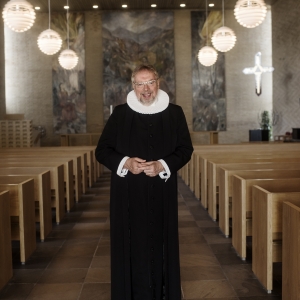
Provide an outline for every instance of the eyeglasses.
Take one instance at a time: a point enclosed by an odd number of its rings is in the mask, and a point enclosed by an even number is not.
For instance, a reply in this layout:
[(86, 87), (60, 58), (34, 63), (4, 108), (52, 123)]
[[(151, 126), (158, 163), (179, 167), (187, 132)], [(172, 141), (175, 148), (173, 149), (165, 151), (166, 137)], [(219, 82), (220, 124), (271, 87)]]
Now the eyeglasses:
[(155, 85), (157, 80), (149, 80), (151, 81), (141, 82), (133, 82), (133, 83), (137, 88), (141, 88), (145, 86), (146, 85), (150, 86), (150, 87)]

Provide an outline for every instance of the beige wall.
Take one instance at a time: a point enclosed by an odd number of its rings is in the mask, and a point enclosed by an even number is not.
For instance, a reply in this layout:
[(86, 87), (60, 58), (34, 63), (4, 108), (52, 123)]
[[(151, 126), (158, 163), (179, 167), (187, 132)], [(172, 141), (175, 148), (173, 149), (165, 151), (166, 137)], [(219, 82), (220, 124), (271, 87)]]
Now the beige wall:
[[(225, 18), (225, 25), (232, 28), (236, 33), (238, 41), (235, 48), (226, 54), (226, 89), (227, 111), (227, 131), (219, 133), (219, 142), (224, 143), (234, 143), (248, 140), (248, 129), (258, 127), (257, 116), (258, 111), (269, 108), (272, 103), (272, 74), (264, 75), (263, 82), (263, 94), (257, 98), (254, 89), (254, 76), (247, 76), (242, 73), (243, 68), (254, 66), (254, 54), (259, 51), (263, 52), (262, 65), (272, 65), (271, 32), (271, 15), (269, 11), (266, 21), (256, 29), (246, 29), (242, 27), (235, 21), (232, 11), (226, 11)], [(6, 105), (7, 113), (24, 113), (27, 119), (32, 119), (34, 124), (45, 126), (47, 131), (47, 137), (43, 139), (42, 145), (59, 145), (59, 136), (53, 134), (52, 126), (52, 93), (51, 62), (52, 58), (41, 53), (36, 44), (37, 35), (47, 28), (47, 14), (38, 13), (35, 24), (29, 31), (22, 34), (13, 33), (9, 29), (5, 29), (7, 62), (6, 75)], [(102, 80), (102, 39), (101, 12), (86, 12), (85, 16), (86, 36), (86, 86), (87, 108), (87, 132), (99, 132), (103, 126), (103, 108), (102, 97), (103, 93)], [(191, 38), (191, 27), (190, 10), (174, 10), (175, 25), (175, 58), (176, 80), (176, 102), (184, 108), (189, 128), (192, 129)], [(197, 133), (195, 139), (200, 142), (208, 143), (208, 133)]]
[(275, 68), (273, 89), (274, 93), (274, 108), (279, 114), (279, 118), (278, 122), (274, 127), (274, 134), (283, 134), (288, 131), (291, 132), (292, 128), (300, 128), (300, 42), (299, 36), (300, 28), (300, 20), (299, 16), (300, 8), (300, 0), (279, 0), (273, 7), (273, 26), (272, 30), (273, 38), (273, 63)]

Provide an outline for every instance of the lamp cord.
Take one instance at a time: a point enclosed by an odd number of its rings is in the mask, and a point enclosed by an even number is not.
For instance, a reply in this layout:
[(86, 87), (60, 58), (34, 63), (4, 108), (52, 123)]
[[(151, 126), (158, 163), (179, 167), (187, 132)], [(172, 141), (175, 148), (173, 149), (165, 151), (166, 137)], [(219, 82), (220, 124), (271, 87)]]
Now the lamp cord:
[(206, 31), (207, 39), (206, 44), (208, 47), (208, 38), (209, 40), (208, 33), (208, 19), (207, 4), (207, 0), (206, 1), (206, 24), (207, 22), (206, 27)]
[(224, 18), (225, 20), (224, 13), (224, 0), (222, 0), (222, 4), (223, 16), (222, 15), (223, 19), (223, 28), (224, 26)]
[(51, 13), (50, 4), (50, 0), (48, 0), (48, 4), (49, 18), (49, 28), (50, 30), (51, 20)]

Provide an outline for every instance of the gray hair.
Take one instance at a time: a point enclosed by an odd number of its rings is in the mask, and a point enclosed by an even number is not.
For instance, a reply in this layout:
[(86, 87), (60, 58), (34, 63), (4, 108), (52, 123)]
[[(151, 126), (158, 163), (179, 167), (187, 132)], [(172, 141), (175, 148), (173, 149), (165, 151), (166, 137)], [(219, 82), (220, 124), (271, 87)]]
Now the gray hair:
[(152, 65), (140, 65), (138, 66), (134, 69), (132, 73), (131, 78), (132, 83), (134, 82), (134, 78), (137, 73), (141, 71), (144, 71), (145, 70), (150, 72), (154, 74), (156, 81), (159, 77), (158, 72), (156, 70)]

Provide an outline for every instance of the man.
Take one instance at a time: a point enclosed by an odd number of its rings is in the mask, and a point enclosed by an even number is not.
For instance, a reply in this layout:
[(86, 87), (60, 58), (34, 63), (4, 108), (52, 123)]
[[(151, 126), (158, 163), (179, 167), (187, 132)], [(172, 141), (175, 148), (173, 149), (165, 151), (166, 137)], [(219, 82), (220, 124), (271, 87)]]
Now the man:
[(127, 95), (127, 103), (117, 106), (110, 117), (104, 129), (97, 146), (96, 155), (97, 160), (112, 171), (111, 182), (110, 214), (111, 230), (111, 300), (118, 300), (177, 300), (181, 299), (178, 232), (177, 179), (176, 172), (189, 161), (193, 150), (189, 133), (184, 114), (180, 106), (169, 103), (169, 96), (159, 88), (158, 74), (152, 66), (142, 65), (134, 70), (132, 76), (132, 85), (134, 90)]

